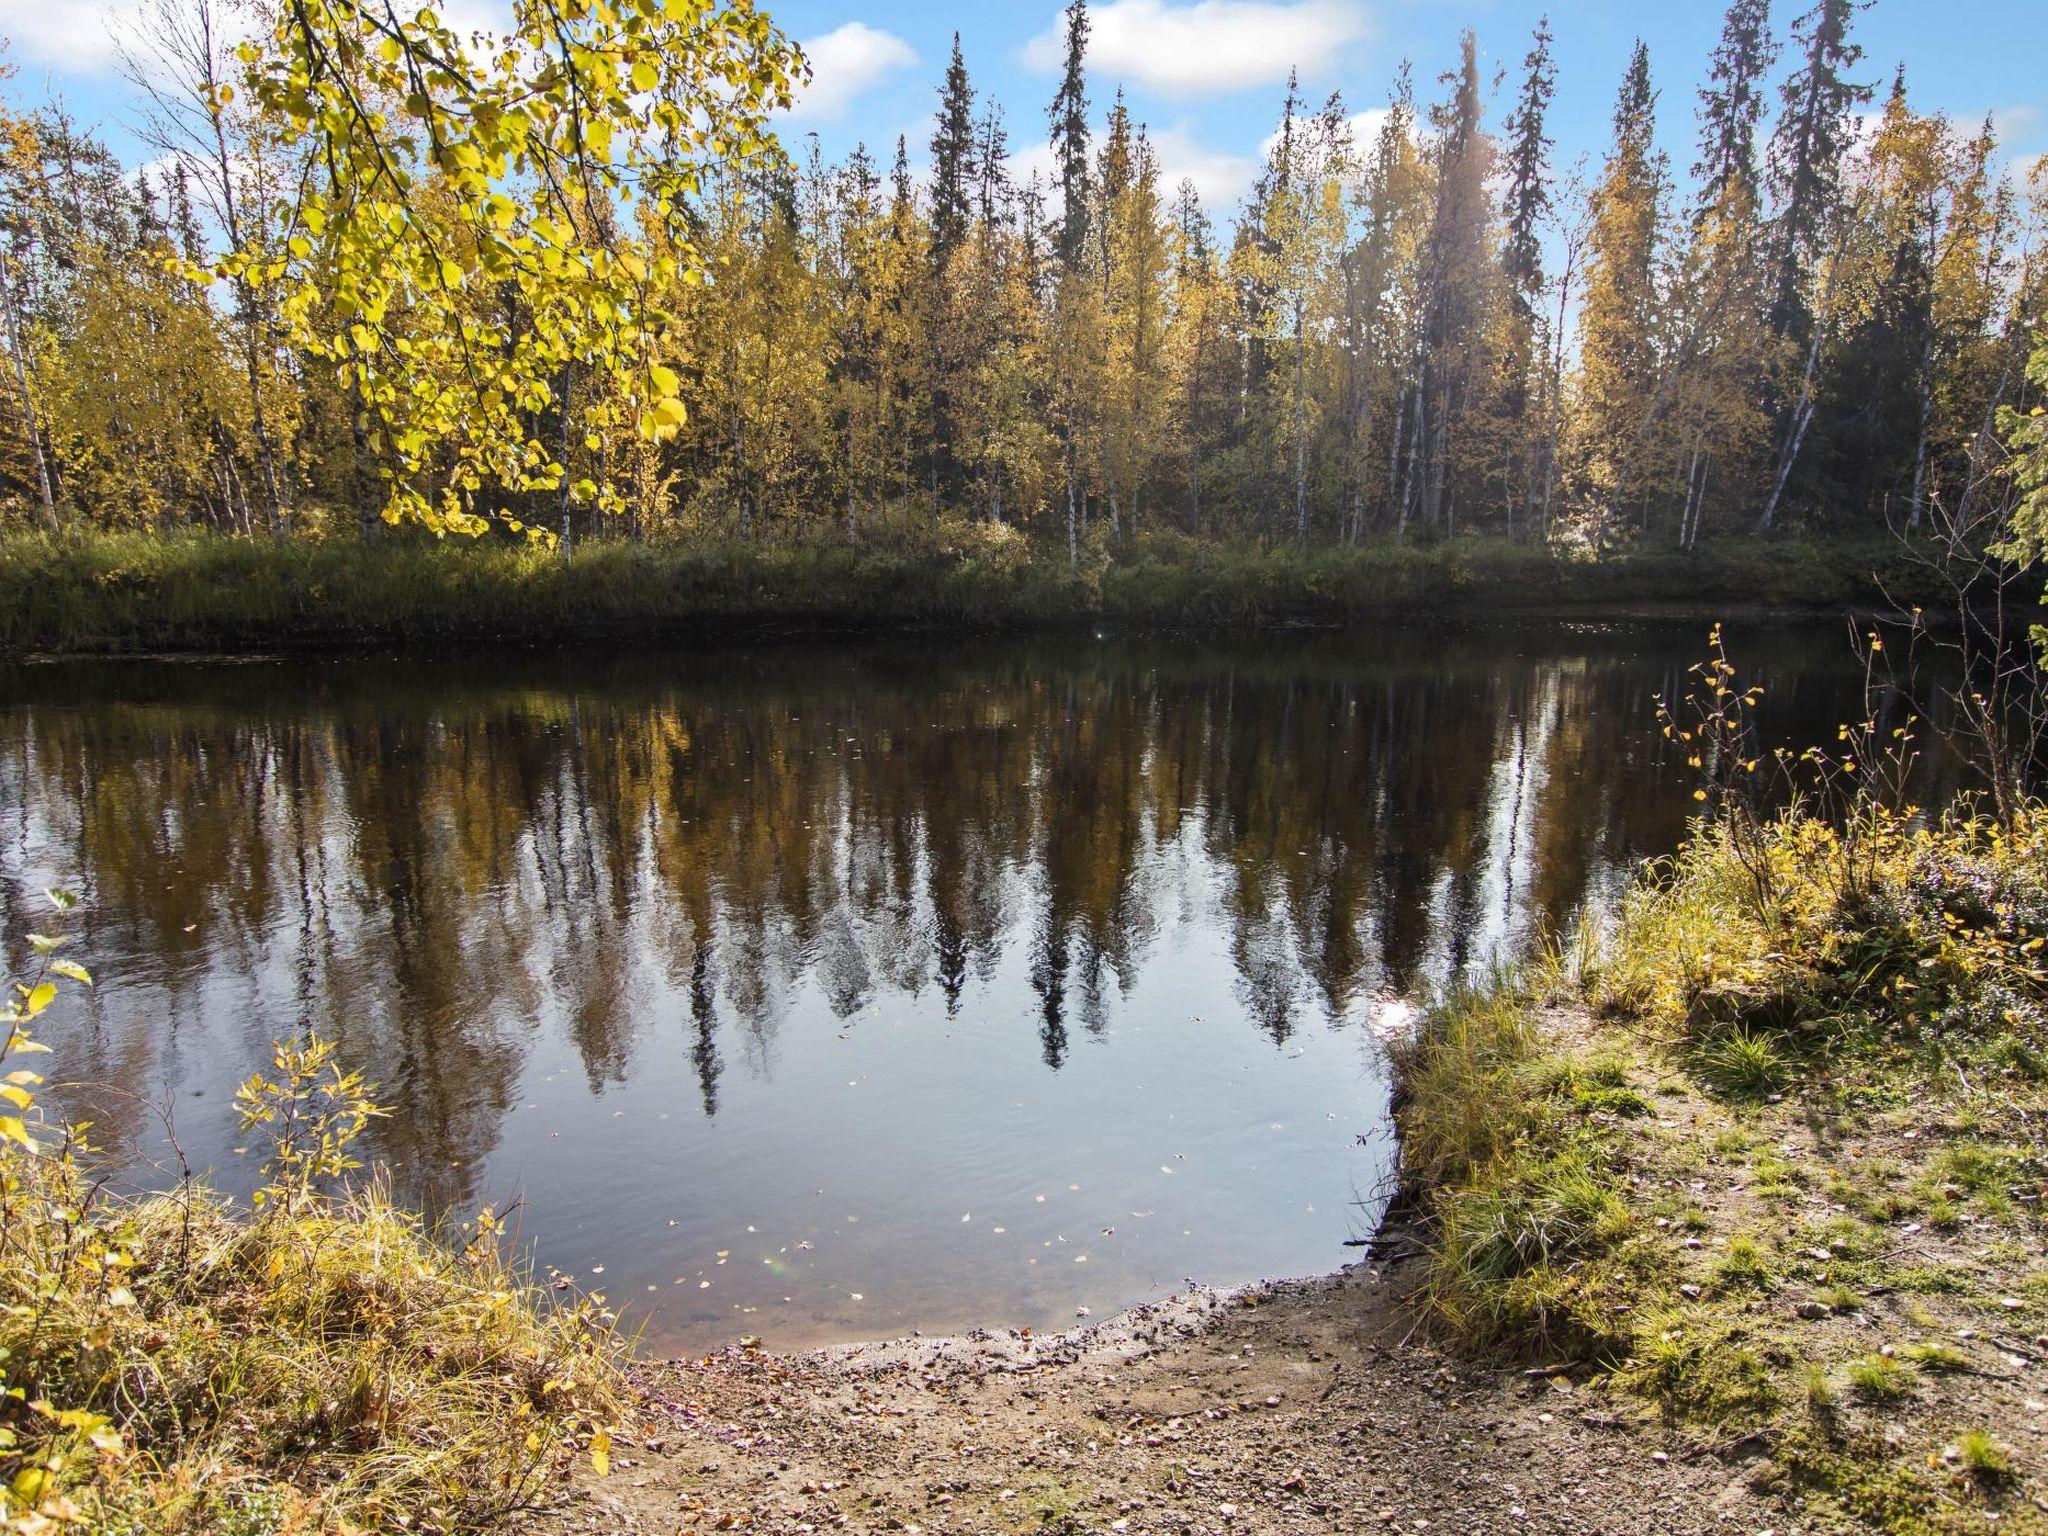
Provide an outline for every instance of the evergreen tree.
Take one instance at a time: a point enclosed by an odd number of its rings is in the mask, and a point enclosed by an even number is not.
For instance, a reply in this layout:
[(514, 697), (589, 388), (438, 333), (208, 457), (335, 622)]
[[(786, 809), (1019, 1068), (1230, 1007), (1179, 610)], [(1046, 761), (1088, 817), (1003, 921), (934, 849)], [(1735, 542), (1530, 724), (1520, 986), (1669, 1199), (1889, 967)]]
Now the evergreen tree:
[(1702, 90), (1700, 110), (1701, 134), (1700, 157), (1693, 170), (1701, 186), (1700, 207), (1703, 212), (1733, 182), (1754, 207), (1758, 194), (1757, 133), (1765, 99), (1764, 78), (1777, 58), (1777, 45), (1769, 32), (1769, 0), (1731, 0), (1719, 43), (1712, 57), (1709, 80)]
[(1072, 268), (1081, 260), (1088, 236), (1090, 142), (1084, 69), (1089, 27), (1086, 0), (1071, 0), (1065, 13), (1065, 59), (1061, 84), (1048, 110), (1052, 148), (1058, 172), (1060, 220), (1055, 239), (1055, 252), (1063, 268)]
[(1646, 416), (1646, 389), (1656, 374), (1657, 297), (1656, 278), (1659, 227), (1667, 176), (1665, 161), (1655, 146), (1655, 104), (1647, 47), (1638, 40), (1619, 93), (1614, 116), (1614, 139), (1595, 198), (1587, 289), (1581, 311), (1579, 394), (1582, 413), (1581, 438), (1589, 490), (1609, 514), (1623, 513), (1630, 460)]
[(1454, 472), (1463, 451), (1462, 430), (1484, 371), (1498, 270), (1492, 246), (1494, 212), (1490, 189), (1495, 149), (1482, 127), (1483, 109), (1474, 35), (1468, 31), (1461, 40), (1461, 65), (1443, 78), (1451, 87), (1451, 98), (1433, 108), (1435, 195), (1423, 257), (1420, 412), (1403, 505), (1404, 517), (1411, 503), (1427, 525), (1449, 532), (1455, 525), (1458, 499), (1475, 488)]
[(1551, 36), (1547, 18), (1540, 19), (1525, 64), (1524, 78), (1515, 109), (1508, 119), (1507, 171), (1501, 261), (1508, 302), (1503, 343), (1499, 351), (1499, 395), (1509, 436), (1508, 453), (1520, 461), (1519, 481), (1524, 499), (1534, 499), (1535, 440), (1525, 430), (1537, 330), (1537, 313), (1545, 288), (1542, 254), (1543, 222), (1549, 209), (1547, 111), (1556, 84), (1550, 51)]
[(1013, 190), (1008, 177), (1008, 139), (1000, 105), (991, 99), (976, 135), (974, 169), (977, 192), (977, 217), (983, 226), (993, 226), (1007, 218)]
[(1794, 39), (1802, 62), (1781, 88), (1782, 110), (1770, 149), (1770, 184), (1777, 203), (1772, 321), (1780, 334), (1803, 336), (1812, 318), (1804, 290), (1808, 269), (1819, 261), (1840, 194), (1843, 157), (1853, 137), (1855, 112), (1871, 98), (1869, 88), (1844, 78), (1862, 59), (1862, 48), (1850, 40), (1849, 29), (1860, 0), (1821, 0), (1795, 22)]
[(1549, 206), (1548, 159), (1551, 142), (1546, 131), (1546, 115), (1555, 90), (1556, 73), (1550, 50), (1552, 38), (1547, 17), (1540, 19), (1524, 64), (1524, 77), (1514, 110), (1508, 119), (1507, 176), (1502, 264), (1514, 304), (1525, 319), (1533, 317), (1536, 301), (1545, 287), (1542, 262), (1542, 221)]
[(930, 253), (935, 271), (943, 274), (946, 264), (966, 236), (972, 217), (975, 169), (975, 132), (973, 120), (973, 95), (962, 56), (959, 34), (955, 31), (950, 60), (941, 91), (941, 104), (931, 146), (933, 168), (929, 217), (931, 229)]

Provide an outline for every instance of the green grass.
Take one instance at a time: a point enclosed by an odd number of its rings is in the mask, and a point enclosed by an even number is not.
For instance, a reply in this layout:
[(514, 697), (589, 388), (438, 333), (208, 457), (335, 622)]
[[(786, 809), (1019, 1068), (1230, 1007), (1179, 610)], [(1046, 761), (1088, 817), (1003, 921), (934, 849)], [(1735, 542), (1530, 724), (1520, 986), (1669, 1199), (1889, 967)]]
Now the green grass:
[(1759, 1098), (1782, 1087), (1788, 1075), (1787, 1063), (1776, 1045), (1766, 1035), (1738, 1026), (1723, 1037), (1706, 1042), (1699, 1048), (1700, 1064), (1707, 1078), (1728, 1093)]
[(1910, 1395), (1913, 1389), (1913, 1374), (1895, 1359), (1881, 1355), (1868, 1355), (1851, 1362), (1845, 1370), (1852, 1391), (1862, 1400), (1873, 1403), (1896, 1402)]
[(2013, 1475), (2013, 1466), (2010, 1458), (2002, 1446), (1983, 1430), (1969, 1430), (1960, 1435), (1956, 1443), (1957, 1458), (1966, 1474), (1980, 1484), (1995, 1486), (2010, 1481)]
[[(1550, 988), (1516, 980), (1445, 999), (1397, 1061), (1408, 1201), (1423, 1249), (1418, 1290), (1428, 1321), (1452, 1348), (1586, 1364), (1595, 1389), (1639, 1401), (1707, 1443), (1754, 1439), (1820, 1524), (1917, 1536), (2013, 1529), (2032, 1469), (2023, 1453), (1953, 1427), (1991, 1412), (1972, 1356), (1941, 1337), (2048, 1299), (2040, 1254), (2040, 1080), (2028, 1065), (2048, 1047), (2048, 986), (2036, 959), (2048, 941), (2048, 811), (2030, 808), (2006, 822), (1872, 813), (1840, 822), (1798, 812), (1745, 830), (1696, 824), (1683, 851), (1643, 872), (1603, 948), (1568, 967), (1538, 966)], [(1623, 1103), (1633, 1082), (1658, 1085), (1648, 1116)], [(1900, 1324), (1914, 1341), (1876, 1348)]]
[(1911, 595), (1914, 569), (1891, 544), (1743, 540), (1687, 554), (1656, 549), (1593, 558), (1495, 538), (1309, 550), (1214, 544), (1161, 534), (1069, 564), (1063, 549), (1032, 545), (1010, 528), (946, 523), (907, 539), (781, 545), (585, 542), (570, 559), (505, 538), (437, 541), (409, 530), (377, 538), (243, 540), (203, 534), (14, 533), (0, 538), (0, 650), (18, 652), (363, 645), (482, 638), (522, 640), (676, 632), (731, 626), (810, 628), (1030, 626), (1107, 620), (1150, 625), (1332, 624), (1410, 614), (1591, 611), (1615, 607), (1798, 606), (1832, 609), (1885, 606), (1885, 591)]
[(1518, 1353), (1558, 1351), (1599, 1357), (1625, 1346), (1628, 1334), (1605, 1300), (1636, 1223), (1609, 1155), (1606, 1126), (1629, 1116), (1588, 1117), (1585, 1097), (1620, 1094), (1618, 1065), (1547, 1059), (1523, 994), (1504, 978), (1488, 986), (1454, 993), (1429, 1013), (1416, 1037), (1400, 1052), (1401, 1105), (1398, 1110), (1405, 1179), (1426, 1203), (1434, 1254), (1425, 1288), (1425, 1305), (1454, 1333)]
[(1970, 1356), (1955, 1346), (1943, 1340), (1929, 1340), (1906, 1345), (1899, 1354), (1923, 1371), (1938, 1373), (1964, 1371), (1971, 1368)]

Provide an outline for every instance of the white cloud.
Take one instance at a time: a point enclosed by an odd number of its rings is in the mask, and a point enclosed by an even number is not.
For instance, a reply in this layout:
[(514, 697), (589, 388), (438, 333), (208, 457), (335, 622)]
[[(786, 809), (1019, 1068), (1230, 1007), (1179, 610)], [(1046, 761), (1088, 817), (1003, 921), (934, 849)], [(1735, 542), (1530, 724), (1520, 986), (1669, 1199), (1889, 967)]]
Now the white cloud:
[(813, 71), (812, 82), (801, 90), (791, 116), (800, 119), (833, 121), (841, 117), (853, 100), (892, 72), (918, 63), (916, 52), (900, 37), (852, 20), (827, 33), (801, 43)]
[[(1361, 160), (1367, 159), (1373, 154), (1383, 127), (1390, 114), (1390, 108), (1376, 107), (1352, 114), (1346, 121), (1354, 156)], [(1269, 157), (1280, 141), (1280, 130), (1277, 125), (1261, 143), (1260, 152), (1262, 159)]]
[(1012, 184), (1021, 190), (1035, 173), (1038, 177), (1042, 189), (1057, 184), (1057, 163), (1049, 141), (1038, 140), (1010, 153), (1006, 160), (1006, 170)]
[(1175, 126), (1152, 136), (1161, 164), (1161, 198), (1170, 206), (1182, 179), (1192, 181), (1206, 211), (1212, 218), (1229, 213), (1249, 189), (1260, 171), (1260, 161), (1248, 155), (1213, 150), (1197, 143), (1186, 129)]
[(113, 68), (118, 62), (116, 30), (131, 14), (134, 6), (115, 0), (0, 0), (0, 36), (8, 40), (12, 59), (85, 74)]
[[(1294, 67), (1313, 75), (1330, 65), (1339, 51), (1367, 35), (1366, 15), (1360, 0), (1200, 0), (1179, 6), (1166, 0), (1114, 0), (1092, 11), (1088, 63), (1106, 79), (1143, 85), (1160, 91), (1191, 94), (1278, 82)], [(1057, 15), (1051, 24), (1025, 46), (1025, 62), (1042, 71), (1058, 71), (1064, 59), (1063, 24)]]
[(1993, 130), (2001, 144), (2009, 145), (2016, 141), (2024, 142), (2032, 137), (2040, 119), (2040, 109), (2030, 103), (1998, 109), (1991, 114)]

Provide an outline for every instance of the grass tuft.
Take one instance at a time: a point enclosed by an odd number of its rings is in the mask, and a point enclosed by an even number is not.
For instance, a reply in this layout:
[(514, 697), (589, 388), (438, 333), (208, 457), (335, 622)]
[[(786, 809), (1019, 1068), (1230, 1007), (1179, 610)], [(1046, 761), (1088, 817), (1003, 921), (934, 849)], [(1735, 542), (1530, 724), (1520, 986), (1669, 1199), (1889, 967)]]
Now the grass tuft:
[(1956, 1444), (1957, 1458), (1966, 1476), (1982, 1486), (1993, 1487), (2008, 1483), (2014, 1479), (2014, 1466), (2004, 1447), (1985, 1431), (1972, 1429), (1959, 1435)]
[(1910, 1395), (1913, 1389), (1913, 1375), (1895, 1359), (1882, 1355), (1867, 1355), (1851, 1362), (1845, 1370), (1851, 1388), (1857, 1397), (1869, 1403), (1889, 1403), (1898, 1401)]

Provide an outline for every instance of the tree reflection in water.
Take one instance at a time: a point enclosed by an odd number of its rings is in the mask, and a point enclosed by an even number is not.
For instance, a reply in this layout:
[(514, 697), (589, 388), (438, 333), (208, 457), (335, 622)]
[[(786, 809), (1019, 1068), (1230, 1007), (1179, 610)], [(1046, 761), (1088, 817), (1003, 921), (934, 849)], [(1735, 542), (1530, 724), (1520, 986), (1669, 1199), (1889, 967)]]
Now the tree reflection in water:
[[(52, 663), (0, 672), (0, 925), (18, 950), (40, 887), (61, 882), (85, 895), (78, 949), (105, 984), (52, 1040), (103, 1140), (146, 1160), (162, 1150), (146, 1101), (168, 1094), (186, 1147), (236, 1178), (226, 1092), (273, 1035), (317, 1025), (372, 1074), (395, 1113), (374, 1132), (405, 1193), (440, 1211), (528, 1189), (562, 1163), (605, 1161), (615, 1178), (704, 1189), (709, 1132), (737, 1094), (780, 1106), (750, 1152), (774, 1162), (813, 1106), (761, 1098), (831, 1041), (887, 1015), (942, 1039), (1035, 1035), (1004, 1081), (1071, 1072), (1082, 1043), (1155, 1026), (1171, 988), (1205, 977), (1221, 992), (1189, 1013), (1212, 1032), (1171, 1049), (1283, 1059), (1357, 1020), (1377, 995), (1417, 993), (1483, 966), (1612, 899), (1638, 858), (1673, 847), (1690, 803), (1650, 726), (1653, 700), (1698, 653), (1697, 626), (1188, 639), (911, 640), (660, 652), (258, 663)], [(1789, 741), (1817, 740), (1858, 709), (1858, 675), (1839, 629), (1759, 635), (1738, 649), (1767, 683), (1766, 732)], [(645, 1214), (581, 1196), (543, 1225), (616, 1252)], [(924, 1100), (990, 1093), (974, 1065), (1008, 1045), (964, 1047)], [(660, 1084), (664, 1131), (615, 1127), (631, 1084)], [(1018, 1145), (975, 1146), (966, 1108), (959, 1161), (1030, 1162)], [(1083, 1151), (1103, 1128), (1095, 1106), (1046, 1132)]]

